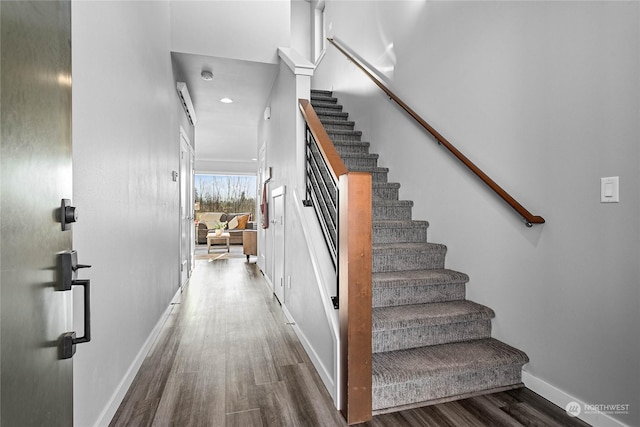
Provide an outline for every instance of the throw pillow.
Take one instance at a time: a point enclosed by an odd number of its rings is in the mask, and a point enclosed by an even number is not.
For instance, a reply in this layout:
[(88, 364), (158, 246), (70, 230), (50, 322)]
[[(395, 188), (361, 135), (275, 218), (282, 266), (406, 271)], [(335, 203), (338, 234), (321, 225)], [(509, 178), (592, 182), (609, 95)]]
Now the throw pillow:
[(237, 216), (236, 216), (228, 222), (227, 226), (229, 230), (232, 230), (237, 228), (239, 224), (239, 221)]
[(237, 228), (240, 229), (245, 229), (248, 221), (249, 219), (249, 215), (242, 215), (238, 217), (237, 216), (238, 221), (238, 225)]
[(208, 229), (213, 229), (220, 223), (217, 221), (207, 221), (205, 224)]
[[(210, 222), (212, 226), (222, 221), (221, 218), (224, 214), (219, 212), (203, 212), (198, 215), (198, 220), (199, 218), (200, 222), (205, 222), (206, 224), (210, 224)], [(208, 227), (211, 228), (213, 227)]]

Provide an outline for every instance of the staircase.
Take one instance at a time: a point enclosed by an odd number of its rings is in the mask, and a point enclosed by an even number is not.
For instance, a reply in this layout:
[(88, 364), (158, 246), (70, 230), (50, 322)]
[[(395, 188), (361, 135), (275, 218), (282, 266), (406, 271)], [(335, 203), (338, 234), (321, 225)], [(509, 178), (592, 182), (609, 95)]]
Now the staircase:
[(489, 308), (465, 299), (465, 287), (469, 276), (445, 268), (446, 245), (427, 242), (428, 221), (412, 220), (412, 201), (399, 200), (399, 184), (387, 181), (388, 168), (378, 167), (378, 155), (369, 153), (369, 143), (361, 141), (361, 132), (354, 129), (355, 125), (329, 91), (312, 90), (311, 103), (349, 171), (363, 171), (372, 173), (373, 218), (372, 335), (372, 396), (374, 413), (382, 413), (493, 392), (521, 386), (521, 368), (528, 360), (526, 354), (491, 337), (491, 320), (495, 313)]

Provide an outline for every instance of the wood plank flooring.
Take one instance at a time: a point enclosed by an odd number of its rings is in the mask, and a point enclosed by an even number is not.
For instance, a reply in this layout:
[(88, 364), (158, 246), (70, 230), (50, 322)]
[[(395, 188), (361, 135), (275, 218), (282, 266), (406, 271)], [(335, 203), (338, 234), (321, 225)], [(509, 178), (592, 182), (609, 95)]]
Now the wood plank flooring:
[[(346, 426), (319, 377), (255, 264), (246, 262), (241, 247), (232, 246), (230, 255), (222, 257), (215, 255), (198, 257), (197, 266), (179, 304), (174, 305), (171, 313), (113, 419), (110, 426), (311, 426)], [(554, 405), (527, 389), (519, 389), (447, 403), (377, 416), (362, 427), (408, 426), (588, 426), (579, 420), (567, 416), (564, 410)]]

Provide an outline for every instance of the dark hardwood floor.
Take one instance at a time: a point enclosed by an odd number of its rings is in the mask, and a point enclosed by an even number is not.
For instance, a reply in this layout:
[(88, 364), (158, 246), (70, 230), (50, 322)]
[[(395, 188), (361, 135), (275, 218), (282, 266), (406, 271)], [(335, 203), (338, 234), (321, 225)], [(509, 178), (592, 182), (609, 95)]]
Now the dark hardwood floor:
[[(255, 264), (246, 262), (241, 247), (232, 246), (230, 255), (215, 251), (209, 256), (203, 255), (202, 247), (198, 248), (197, 266), (179, 304), (174, 305), (170, 315), (112, 421), (112, 426), (346, 426), (319, 377)], [(519, 389), (379, 416), (362, 426), (584, 426), (588, 425), (568, 416), (565, 411), (527, 389)]]

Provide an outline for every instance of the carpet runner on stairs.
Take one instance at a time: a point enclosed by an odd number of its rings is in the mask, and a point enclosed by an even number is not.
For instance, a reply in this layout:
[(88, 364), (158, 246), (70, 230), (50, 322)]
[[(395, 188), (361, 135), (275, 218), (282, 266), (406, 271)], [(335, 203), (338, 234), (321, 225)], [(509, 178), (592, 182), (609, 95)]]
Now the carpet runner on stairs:
[(373, 268), (372, 283), (373, 325), (372, 396), (374, 413), (382, 413), (521, 386), (521, 368), (529, 360), (526, 354), (491, 337), (491, 320), (495, 313), (489, 308), (465, 299), (465, 288), (469, 276), (445, 268), (446, 245), (427, 242), (428, 221), (412, 220), (413, 201), (399, 200), (400, 183), (388, 183), (387, 175), (390, 169), (378, 166), (378, 155), (369, 153), (369, 143), (361, 141), (362, 132), (355, 130), (355, 126), (331, 92), (312, 90), (311, 103), (348, 169), (372, 173), (373, 219)]

